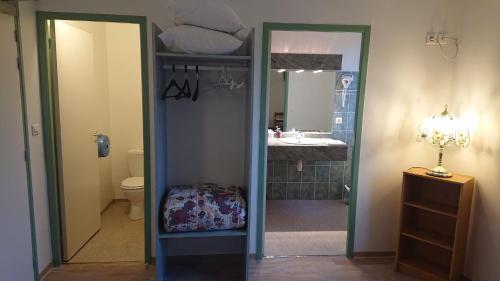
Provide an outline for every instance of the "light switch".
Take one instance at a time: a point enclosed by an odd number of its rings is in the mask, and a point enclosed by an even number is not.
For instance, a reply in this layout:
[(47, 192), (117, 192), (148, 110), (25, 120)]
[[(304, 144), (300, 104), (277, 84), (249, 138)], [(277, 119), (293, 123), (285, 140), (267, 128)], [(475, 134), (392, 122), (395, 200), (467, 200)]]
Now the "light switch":
[(32, 124), (31, 126), (31, 130), (32, 136), (36, 136), (40, 134), (40, 131), (39, 124)]
[(342, 117), (336, 117), (335, 120), (335, 124), (342, 124)]

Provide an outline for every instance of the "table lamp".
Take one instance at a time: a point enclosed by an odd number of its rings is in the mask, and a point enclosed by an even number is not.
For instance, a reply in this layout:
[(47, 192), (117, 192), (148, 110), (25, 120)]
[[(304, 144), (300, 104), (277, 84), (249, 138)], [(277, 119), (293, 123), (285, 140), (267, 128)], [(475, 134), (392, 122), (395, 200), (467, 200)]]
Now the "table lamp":
[(426, 140), (433, 145), (439, 147), (439, 156), (437, 166), (427, 171), (428, 175), (440, 177), (450, 177), (453, 175), (443, 167), (442, 162), (444, 148), (454, 143), (458, 147), (464, 148), (468, 146), (470, 142), (470, 137), (468, 129), (460, 119), (454, 115), (449, 113), (446, 105), (444, 111), (440, 114), (431, 116), (426, 118), (419, 128), (418, 131), (417, 141)]

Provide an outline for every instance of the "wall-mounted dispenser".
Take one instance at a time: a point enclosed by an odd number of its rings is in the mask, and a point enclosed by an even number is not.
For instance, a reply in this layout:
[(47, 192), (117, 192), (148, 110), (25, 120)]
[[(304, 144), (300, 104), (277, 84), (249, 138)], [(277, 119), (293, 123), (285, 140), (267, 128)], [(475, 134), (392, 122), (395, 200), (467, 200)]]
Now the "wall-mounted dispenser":
[(108, 136), (101, 134), (97, 134), (96, 136), (96, 140), (98, 151), (98, 156), (99, 158), (108, 156), (110, 151), (110, 140)]
[(344, 109), (347, 94), (347, 90), (349, 87), (354, 78), (352, 74), (345, 74), (341, 76), (341, 82), (343, 86), (342, 97), (342, 106)]

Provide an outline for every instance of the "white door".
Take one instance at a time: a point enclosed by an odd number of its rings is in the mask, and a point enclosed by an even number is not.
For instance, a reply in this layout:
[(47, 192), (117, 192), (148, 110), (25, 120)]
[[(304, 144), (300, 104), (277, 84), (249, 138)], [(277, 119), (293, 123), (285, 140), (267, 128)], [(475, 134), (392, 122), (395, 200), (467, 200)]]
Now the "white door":
[(63, 21), (55, 21), (55, 47), (57, 63), (58, 108), (56, 111), (59, 128), (59, 140), (58, 152), (61, 163), (59, 173), (59, 181), (61, 189), (61, 205), (63, 252), (63, 257), (67, 262), (101, 227), (100, 207), (99, 176), (97, 150), (94, 134), (98, 123), (97, 116), (95, 111), (98, 100), (96, 90), (93, 45), (93, 36), (89, 33)]
[(26, 168), (22, 113), (19, 75), (17, 67), (17, 49), (14, 35), (15, 25), (13, 16), (0, 13), (0, 223), (1, 227), (0, 252), (0, 280), (34, 280), (32, 253), (32, 244), (30, 228), (30, 219), (28, 197), (28, 188)]

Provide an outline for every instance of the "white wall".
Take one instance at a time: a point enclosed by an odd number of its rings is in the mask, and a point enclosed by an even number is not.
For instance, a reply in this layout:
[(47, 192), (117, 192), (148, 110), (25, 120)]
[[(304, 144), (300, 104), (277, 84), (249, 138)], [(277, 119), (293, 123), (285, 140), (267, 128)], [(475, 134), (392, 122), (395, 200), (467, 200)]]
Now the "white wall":
[(361, 35), (358, 33), (313, 32), (297, 31), (272, 31), (271, 53), (287, 53), (310, 54), (339, 54), (343, 55), (342, 62), (342, 70), (347, 71), (359, 71), (359, 61), (361, 46)]
[[(35, 216), (35, 228), (37, 239), (38, 268), (41, 272), (50, 263), (52, 259), (47, 190), (43, 140), (43, 129), (40, 134), (36, 136), (29, 136), (31, 166)], [(42, 127), (40, 96), (39, 88), (38, 59), (36, 44), (36, 19), (35, 14), (36, 4), (33, 2), (24, 1), (19, 2), (21, 38), (23, 50), (22, 50), (25, 79), (25, 91), (27, 107), (27, 120), (28, 124), (39, 124), (40, 128)]]
[(307, 71), (300, 73), (292, 72), (289, 72), (287, 111), (287, 130), (294, 128), (298, 130), (311, 130), (325, 132), (332, 132), (333, 107), (335, 91), (336, 72), (330, 72), (315, 73), (311, 71)]
[(269, 118), (268, 127), (274, 128), (274, 114), (277, 112), (284, 112), (285, 86), (284, 76), (283, 73), (279, 73), (275, 71), (271, 71), (269, 81), (269, 108), (268, 110), (269, 114)]
[(121, 189), (121, 181), (130, 176), (127, 163), (127, 150), (134, 148), (143, 148), (142, 107), (141, 70), (139, 26), (135, 24), (111, 23), (105, 23), (107, 56), (107, 69), (110, 115), (110, 138), (112, 145), (111, 154), (113, 197), (116, 199), (125, 197)]
[[(456, 2), (451, 0), (383, 0), (379, 1), (359, 0), (348, 1), (337, 0), (327, 1), (317, 0), (309, 1), (289, 0), (257, 1), (227, 0), (247, 25), (256, 28), (256, 51), (254, 116), (253, 169), (255, 176), (257, 169), (259, 97), (262, 25), (263, 21), (274, 22), (329, 23), (344, 24), (366, 24), (372, 27), (361, 149), (360, 173), (356, 222), (355, 251), (390, 251), (395, 249), (397, 232), (401, 179), (401, 171), (411, 166), (423, 165), (430, 166), (434, 164), (435, 152), (432, 148), (414, 142), (415, 129), (422, 119), (431, 113), (439, 112), (442, 104), (449, 102), (447, 95), (452, 89), (454, 64), (443, 59), (439, 50), (422, 44), (423, 38), (428, 30), (445, 28), (454, 35), (456, 28)], [(486, 184), (497, 182), (493, 176), (485, 174), (483, 179), (479, 178), (479, 198), (475, 205), (480, 209), (474, 217), (484, 217), (483, 221), (474, 220), (478, 231), (472, 234), (483, 232), (485, 236), (471, 237), (472, 257), (477, 257), (477, 261), (469, 261), (468, 271), (493, 277), (495, 272), (492, 264), (498, 260), (497, 244), (490, 244), (485, 254), (481, 254), (487, 242), (484, 238), (498, 237), (498, 209), (492, 200), (497, 186)], [(43, 10), (123, 14), (147, 15), (150, 24), (151, 20), (166, 28), (171, 22), (162, 7), (162, 1), (115, 1), (42, 0), (39, 4)], [(483, 9), (471, 3), (470, 9), (476, 11), (468, 16), (468, 37), (472, 37), (471, 22), (477, 18), (482, 27), (494, 29), (498, 25), (492, 7), (495, 1), (491, 0)], [(497, 143), (486, 139), (478, 146), (484, 150), (472, 158), (476, 160), (486, 155), (484, 167), (487, 163), (498, 163), (494, 155)], [(46, 196), (42, 191), (36, 199), (37, 215), (46, 221)], [(486, 117), (495, 116), (492, 102), (488, 101), (484, 111)], [(40, 147), (32, 152), (32, 159), (38, 157), (43, 159), (43, 151)], [(33, 121), (38, 121), (39, 109), (32, 109), (29, 117)], [(494, 52), (495, 41), (484, 44), (485, 51)], [(485, 97), (490, 98), (497, 85), (490, 83)], [(25, 52), (36, 53), (35, 45), (25, 46)], [(37, 106), (36, 95), (30, 95), (28, 102)], [(499, 69), (494, 63), (483, 62), (490, 69)], [(469, 40), (471, 50), (477, 46), (474, 40)], [(482, 42), (489, 36), (491, 32), (481, 37)], [(37, 76), (36, 69), (32, 69), (33, 77)], [(256, 189), (257, 182), (255, 178), (252, 187)], [(255, 219), (252, 226), (255, 239)], [(152, 75), (152, 56), (149, 69)], [(496, 228), (490, 225), (493, 221), (497, 224)], [(42, 169), (40, 163), (34, 169)], [(256, 199), (252, 198), (252, 203), (255, 207)], [(253, 219), (257, 212), (254, 207)], [(486, 272), (478, 273), (481, 268)], [(478, 86), (474, 91), (481, 91)], [(39, 240), (43, 238), (38, 232)]]
[(34, 275), (32, 264), (33, 260), (32, 241), (30, 215), (30, 208), (28, 198), (28, 183), (25, 156), (25, 147), (23, 125), (23, 115), (19, 72), (17, 70), (17, 46), (16, 41), (12, 36), (15, 29), (15, 17), (0, 12), (0, 68), (0, 124), (0, 157), (0, 223), (2, 227), (0, 243), (0, 280), (32, 280)]
[[(447, 97), (449, 102), (449, 110), (461, 115), (472, 128), (471, 143), (470, 147), (462, 150), (454, 149), (445, 153), (445, 163), (454, 171), (475, 176), (476, 184), (466, 266), (466, 274), (471, 280), (486, 281), (500, 280), (500, 203), (500, 176), (498, 172), (500, 164), (500, 125), (498, 121), (500, 117), (500, 29), (500, 2), (496, 0), (464, 1), (459, 2), (462, 13), (462, 25), (460, 30), (461, 50), (456, 61), (455, 80), (454, 87)], [(451, 55), (454, 49), (449, 49)]]

